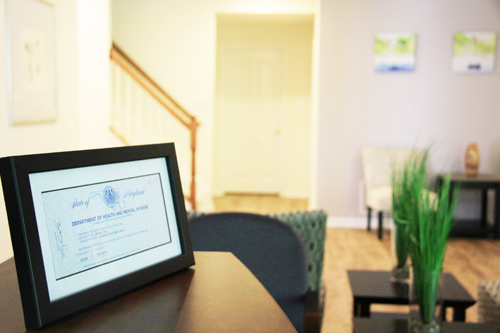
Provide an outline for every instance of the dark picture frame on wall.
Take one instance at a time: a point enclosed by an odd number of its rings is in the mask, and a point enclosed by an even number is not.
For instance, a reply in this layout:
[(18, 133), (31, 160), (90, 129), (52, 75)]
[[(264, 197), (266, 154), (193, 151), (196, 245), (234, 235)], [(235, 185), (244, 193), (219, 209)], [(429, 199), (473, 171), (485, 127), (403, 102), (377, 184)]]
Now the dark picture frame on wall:
[(174, 143), (4, 157), (0, 159), (0, 173), (8, 217), (26, 328), (36, 329), (92, 306), (98, 304), (193, 265), (194, 259), (176, 156)]

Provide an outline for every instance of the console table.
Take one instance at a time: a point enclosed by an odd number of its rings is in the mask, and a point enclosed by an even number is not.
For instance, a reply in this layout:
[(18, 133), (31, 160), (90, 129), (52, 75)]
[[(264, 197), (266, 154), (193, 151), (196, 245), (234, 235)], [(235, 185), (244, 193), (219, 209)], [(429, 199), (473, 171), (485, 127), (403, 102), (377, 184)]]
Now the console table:
[[(257, 331), (295, 332), (295, 328), (273, 298), (254, 276), (231, 252), (195, 252), (196, 265), (118, 298), (82, 312), (47, 327), (46, 330), (52, 332), (136, 332), (144, 331), (165, 332), (202, 332), (243, 331), (250, 328)], [(25, 332), (23, 315), (15, 267), (13, 259), (0, 264), (0, 332)]]
[[(500, 238), (500, 175), (485, 174), (481, 174), (472, 177), (468, 177), (463, 174), (452, 174), (450, 182), (450, 192), (457, 186), (461, 189), (470, 189), (481, 190), (482, 194), (481, 201), (481, 210), (480, 223), (478, 226), (483, 235), (488, 235), (487, 217), (488, 190), (495, 190), (494, 216), (493, 221), (493, 227), (491, 231), (493, 238), (498, 239)], [(465, 226), (468, 221), (457, 221), (452, 231), (452, 235)], [(437, 186), (439, 186), (443, 181), (446, 174), (439, 174), (437, 177)]]
[[(353, 318), (353, 331), (357, 333), (393, 333), (408, 332), (408, 321), (404, 319), (368, 318)], [(450, 322), (443, 322), (442, 329), (442, 333), (453, 333), (457, 332), (464, 333), (480, 333), (499, 332), (496, 328), (490, 324), (478, 323)]]
[[(382, 304), (405, 305), (409, 305), (408, 294), (408, 284), (399, 284), (390, 282), (391, 272), (385, 271), (363, 271), (349, 270), (348, 275), (353, 297), (353, 315), (356, 317), (370, 317), (370, 304)], [(451, 273), (444, 273), (442, 277), (442, 282), (443, 288), (442, 292), (443, 302), (443, 309), (442, 314), (444, 319), (446, 312), (446, 308), (453, 308), (453, 321), (465, 321), (466, 309), (471, 306), (476, 302), (472, 297), (455, 278)]]

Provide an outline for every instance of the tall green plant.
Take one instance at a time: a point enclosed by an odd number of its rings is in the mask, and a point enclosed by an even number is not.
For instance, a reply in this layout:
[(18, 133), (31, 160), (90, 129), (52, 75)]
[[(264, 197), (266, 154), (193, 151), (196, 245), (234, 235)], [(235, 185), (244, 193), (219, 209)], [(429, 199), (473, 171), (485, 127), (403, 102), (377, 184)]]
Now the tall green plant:
[(426, 188), (426, 174), (425, 165), (421, 164), (416, 170), (411, 188), (412, 197), (407, 204), (411, 205), (410, 232), (411, 245), (410, 250), (414, 275), (413, 280), (420, 311), (424, 324), (430, 324), (434, 316), (435, 307), (439, 289), (439, 284), (448, 236), (453, 224), (452, 216), (457, 202), (456, 192), (450, 193), (450, 175), (445, 177), (444, 181), (438, 189), (435, 198)]
[(398, 165), (394, 167), (392, 175), (392, 206), (393, 218), (395, 225), (395, 252), (397, 260), (396, 268), (403, 268), (407, 263), (411, 245), (410, 236), (410, 225), (413, 212), (413, 208), (415, 204), (413, 194), (414, 182), (419, 182), (426, 179), (420, 179), (420, 173), (424, 172), (424, 178), (425, 174), (428, 156), (428, 149), (421, 153), (412, 153), (407, 160), (403, 161), (403, 165)]

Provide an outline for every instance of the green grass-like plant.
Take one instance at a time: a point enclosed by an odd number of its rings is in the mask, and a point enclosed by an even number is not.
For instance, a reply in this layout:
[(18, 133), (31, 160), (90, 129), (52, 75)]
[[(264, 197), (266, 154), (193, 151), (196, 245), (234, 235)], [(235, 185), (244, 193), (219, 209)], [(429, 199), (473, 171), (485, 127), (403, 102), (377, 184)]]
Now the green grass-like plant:
[(456, 189), (450, 193), (450, 175), (447, 175), (434, 196), (427, 190), (426, 171), (426, 164), (415, 160), (416, 165), (412, 166), (414, 174), (410, 189), (411, 197), (404, 204), (410, 213), (410, 236), (411, 244), (410, 249), (413, 271), (413, 281), (422, 320), (424, 324), (431, 324), (434, 317), (437, 295), (438, 297), (440, 279), (448, 237), (453, 225), (453, 213), (457, 202)]
[(420, 181), (414, 177), (418, 174), (418, 170), (427, 164), (428, 150), (421, 153), (416, 152), (411, 154), (407, 160), (403, 161), (402, 165), (395, 165), (392, 174), (392, 210), (395, 227), (394, 238), (395, 252), (397, 261), (396, 266), (399, 269), (404, 267), (407, 263), (411, 245), (410, 236), (410, 228), (411, 218), (413, 211), (413, 206), (416, 204), (413, 199), (413, 194), (412, 190), (414, 181)]

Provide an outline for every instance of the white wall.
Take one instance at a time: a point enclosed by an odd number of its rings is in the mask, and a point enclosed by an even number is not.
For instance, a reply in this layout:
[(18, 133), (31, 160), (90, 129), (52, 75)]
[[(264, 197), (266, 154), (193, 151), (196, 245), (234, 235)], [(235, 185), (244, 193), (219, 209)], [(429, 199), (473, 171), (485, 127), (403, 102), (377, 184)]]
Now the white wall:
[[(359, 0), (318, 0), (320, 9), (320, 27), (317, 104), (317, 131), (318, 153), (316, 164), (315, 196), (319, 207), (325, 209), (331, 217), (362, 217), (365, 213), (360, 209), (362, 194), (359, 187), (362, 176), (360, 150), (366, 146), (412, 146), (425, 147), (432, 143), (432, 162), (435, 172), (463, 171), (463, 158), (468, 142), (478, 142), (481, 153), (480, 172), (500, 172), (500, 84), (499, 51), (496, 56), (497, 69), (491, 74), (476, 75), (454, 74), (451, 70), (452, 38), (455, 31), (500, 31), (500, 2), (495, 0), (443, 0), (439, 1)], [(412, 73), (379, 74), (373, 71), (374, 34), (380, 32), (396, 32), (412, 31), (418, 33), (416, 70)]]
[[(313, 128), (317, 128), (317, 133), (312, 139), (316, 152), (314, 160), (312, 200), (314, 207), (325, 209), (331, 217), (355, 219), (364, 219), (361, 188), (362, 175), (360, 149), (370, 146), (413, 146), (424, 147), (433, 143), (432, 160), (434, 171), (461, 171), (466, 144), (473, 141), (478, 142), (482, 156), (480, 172), (500, 172), (500, 132), (498, 128), (500, 113), (500, 69), (489, 75), (460, 75), (451, 73), (452, 35), (459, 30), (487, 30), (500, 32), (500, 3), (496, 0), (444, 0), (438, 1), (362, 0), (273, 1), (227, 0), (198, 1), (194, 0), (180, 2), (152, 0), (140, 1), (113, 0), (113, 38), (169, 91), (201, 119), (199, 174), (206, 182), (205, 189), (210, 189), (212, 137), (208, 129), (212, 129), (215, 61), (215, 12), (249, 13), (268, 12), (316, 12), (315, 51)], [(377, 74), (373, 70), (373, 39), (376, 32), (415, 31), (418, 35), (416, 70), (412, 73)], [(153, 38), (142, 37), (156, 30)]]
[[(75, 1), (54, 1), (57, 8), (56, 15), (57, 72), (56, 76), (57, 88), (57, 122), (49, 124), (17, 126), (10, 126), (9, 111), (7, 107), (6, 70), (5, 66), (0, 66), (0, 125), (0, 156), (7, 156), (51, 151), (75, 149), (78, 147), (78, 134), (79, 130), (77, 122), (78, 101), (77, 96), (77, 82), (73, 79), (77, 76), (76, 61), (76, 28), (74, 24), (76, 18)], [(12, 255), (12, 250), (5, 208), (3, 204), (3, 195), (0, 195), (2, 204), (0, 204), (0, 263)], [(6, 50), (5, 27), (3, 23), (0, 27), (0, 64), (6, 64)], [(5, 0), (0, 2), (0, 17), (5, 17)]]
[(152, 0), (130, 1), (112, 0), (112, 35), (115, 42), (170, 94), (199, 119), (201, 123), (199, 130), (197, 164), (197, 181), (200, 206), (201, 210), (209, 208), (212, 189), (213, 123), (215, 100), (216, 28), (216, 13), (314, 13), (314, 0), (206, 0), (168, 1)]
[(80, 147), (83, 149), (98, 148), (124, 145), (109, 129), (110, 121), (110, 96), (111, 92), (109, 51), (111, 46), (110, 15), (110, 1), (96, 0), (77, 0), (77, 38), (78, 56), (79, 108)]
[[(459, 75), (451, 73), (451, 48), (453, 32), (460, 30), (484, 30), (500, 32), (500, 3), (496, 0), (453, 0), (406, 2), (395, 0), (364, 1), (317, 0), (314, 91), (314, 125), (318, 134), (312, 138), (317, 154), (314, 163), (312, 196), (316, 206), (326, 210), (330, 217), (361, 218), (359, 184), (362, 179), (360, 149), (367, 146), (427, 145), (434, 142), (433, 163), (435, 171), (461, 171), (465, 146), (472, 141), (478, 142), (481, 152), (481, 172), (500, 172), (500, 86), (499, 51), (497, 55), (497, 68), (493, 74), (479, 75)], [(190, 1), (129, 1), (113, 0), (113, 38), (151, 73), (160, 72), (157, 80), (201, 119), (199, 171), (205, 180), (201, 190), (210, 191), (212, 140), (212, 125), (215, 84), (215, 13), (313, 13), (316, 7), (313, 0), (236, 1), (232, 0)], [(0, 66), (0, 119), (0, 156), (118, 145), (105, 129), (109, 99), (107, 50), (109, 43), (108, 1), (98, 0), (53, 0), (56, 10), (58, 121), (50, 124), (11, 127), (7, 108), (6, 67)], [(415, 31), (418, 35), (417, 67), (414, 73), (401, 74), (377, 74), (373, 72), (373, 34), (386, 31)], [(12, 255), (4, 205), (0, 205), (0, 263)], [(0, 63), (6, 63), (5, 25), (0, 25)], [(158, 29), (159, 37), (144, 39), (141, 32)], [(0, 17), (5, 17), (5, 0), (0, 0)]]
[[(6, 87), (7, 77), (5, 65), (7, 49), (4, 24), (0, 25), (0, 74), (0, 101), (0, 152), (1, 156), (30, 153), (45, 152), (49, 149), (71, 149), (78, 145), (78, 137), (73, 134), (79, 130), (76, 124), (78, 102), (76, 92), (77, 83), (74, 79), (77, 73), (76, 68), (76, 28), (73, 23), (75, 18), (75, 1), (63, 1), (59, 5), (56, 0), (56, 28), (57, 68), (56, 72), (57, 92), (57, 121), (54, 123), (38, 125), (10, 126), (9, 111), (7, 105), (7, 91)], [(0, 5), (0, 16), (5, 18), (5, 0), (1, 0)]]
[[(107, 120), (109, 101), (109, 69), (109, 16), (108, 1), (96, 0), (52, 0), (55, 10), (57, 73), (57, 99), (58, 115), (56, 123), (36, 125), (11, 126), (7, 107), (6, 70), (5, 66), (0, 66), (0, 156), (5, 156), (80, 149), (100, 146), (107, 146), (119, 144), (115, 139), (110, 137), (107, 129), (103, 129), (102, 123)], [(0, 192), (0, 262), (12, 256), (10, 236), (2, 194)], [(5, 32), (5, 24), (0, 24), (0, 63), (5, 64), (6, 47)], [(5, 17), (5, 0), (0, 0), (0, 17)], [(79, 15), (80, 10), (83, 14)]]

